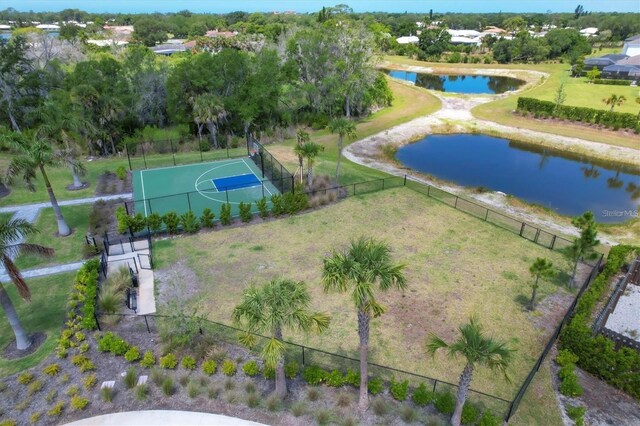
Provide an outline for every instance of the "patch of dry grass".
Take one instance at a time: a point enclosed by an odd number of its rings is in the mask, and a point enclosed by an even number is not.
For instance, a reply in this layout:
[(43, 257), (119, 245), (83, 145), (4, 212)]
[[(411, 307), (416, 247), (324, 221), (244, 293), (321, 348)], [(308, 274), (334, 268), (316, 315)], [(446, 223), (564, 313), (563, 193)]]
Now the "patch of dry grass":
[[(261, 284), (275, 277), (283, 276), (307, 282), (312, 295), (314, 308), (329, 312), (333, 318), (330, 330), (322, 336), (289, 335), (285, 337), (300, 343), (357, 357), (356, 314), (347, 296), (323, 293), (320, 281), (323, 257), (335, 249), (345, 248), (351, 239), (366, 234), (387, 241), (393, 249), (393, 258), (406, 264), (409, 289), (405, 294), (394, 292), (380, 295), (380, 300), (389, 309), (383, 317), (371, 323), (371, 360), (377, 363), (393, 366), (456, 383), (463, 365), (461, 361), (452, 361), (440, 355), (433, 359), (427, 358), (424, 351), (424, 341), (431, 331), (446, 339), (455, 338), (458, 326), (475, 314), (493, 336), (508, 341), (517, 351), (510, 373), (514, 384), (507, 384), (490, 372), (479, 370), (472, 385), (476, 389), (510, 398), (533, 364), (549, 334), (537, 325), (545, 320), (540, 312), (526, 313), (518, 299), (529, 295), (529, 266), (536, 257), (546, 257), (565, 269), (567, 265), (560, 255), (405, 188), (400, 188), (348, 199), (336, 205), (299, 216), (241, 228), (229, 229), (156, 243), (156, 259), (161, 269), (169, 268), (181, 259), (196, 273), (204, 289), (196, 296), (212, 320), (229, 323), (232, 310), (249, 284)], [(546, 297), (565, 290), (553, 283), (543, 283), (539, 291), (542, 307)]]

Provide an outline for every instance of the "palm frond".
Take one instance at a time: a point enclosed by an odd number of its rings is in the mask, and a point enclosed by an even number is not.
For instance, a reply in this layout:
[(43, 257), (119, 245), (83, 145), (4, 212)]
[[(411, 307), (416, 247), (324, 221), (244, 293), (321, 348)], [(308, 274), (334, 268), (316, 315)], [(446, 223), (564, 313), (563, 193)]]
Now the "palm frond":
[(261, 352), (261, 356), (265, 363), (265, 365), (271, 368), (275, 368), (278, 363), (284, 356), (285, 351), (285, 347), (283, 342), (275, 338), (271, 338), (263, 348)]
[(426, 349), (427, 353), (433, 356), (437, 350), (441, 349), (448, 348), (448, 344), (443, 340), (435, 334), (431, 333), (428, 338), (426, 344)]
[(23, 219), (10, 219), (5, 221), (0, 221), (0, 247), (6, 247), (10, 245), (19, 238), (28, 236), (40, 232), (37, 228), (27, 221)]

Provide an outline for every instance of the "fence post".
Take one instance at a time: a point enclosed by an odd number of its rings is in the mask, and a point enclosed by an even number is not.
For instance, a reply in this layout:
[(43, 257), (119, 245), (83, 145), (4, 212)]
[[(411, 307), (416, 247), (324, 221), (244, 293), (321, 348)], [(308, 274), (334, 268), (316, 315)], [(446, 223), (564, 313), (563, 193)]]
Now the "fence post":
[(151, 333), (147, 318), (147, 315), (142, 316), (144, 317), (145, 322), (148, 333)]
[(354, 182), (353, 187), (353, 194), (355, 197), (356, 193), (356, 185)]
[(127, 143), (125, 143), (125, 149), (127, 156), (129, 167), (130, 171), (132, 171), (132, 168), (131, 161), (128, 149)]
[(199, 138), (198, 143), (199, 150), (201, 161), (202, 163), (203, 161), (203, 155), (202, 150), (201, 141)]
[(227, 204), (229, 203), (228, 188), (225, 189), (226, 200)]
[(304, 367), (305, 363), (305, 348), (306, 347), (302, 346), (302, 364)]
[(130, 214), (127, 203), (126, 201), (124, 202), (123, 203), (125, 207), (125, 210), (127, 215), (131, 215)]
[(437, 384), (438, 381), (435, 379), (434, 378), (433, 393), (435, 393)]
[(554, 234), (551, 242), (550, 249), (554, 249), (555, 244), (557, 236), (557, 235)]
[(94, 318), (96, 322), (96, 324), (98, 331), (101, 331), (101, 329), (99, 321), (96, 313), (94, 311)]
[(458, 209), (457, 208), (458, 198), (460, 197), (456, 196), (455, 202), (454, 204), (454, 208)]
[(403, 186), (406, 186), (407, 179), (407, 175), (405, 173), (404, 178)]
[(522, 238), (523, 234), (525, 228), (525, 224), (526, 223), (522, 222), (521, 229), (519, 234)]
[(430, 196), (430, 187), (432, 186), (428, 185), (427, 186), (427, 196)]
[(486, 209), (486, 212), (484, 220), (487, 221), (488, 219), (488, 217), (489, 209)]
[(144, 150), (144, 143), (140, 144), (140, 145), (142, 152), (143, 158), (145, 169), (147, 169), (146, 154)]
[(263, 180), (265, 178), (264, 163), (264, 159), (263, 150), (260, 154), (260, 160), (261, 166), (262, 176)]
[(534, 240), (535, 243), (538, 243), (538, 239), (540, 234), (540, 230), (538, 227)]
[(192, 211), (190, 199), (190, 193), (187, 193), (187, 199), (188, 203), (189, 211)]
[(174, 167), (176, 164), (175, 155), (175, 151), (173, 147), (173, 143), (171, 137), (170, 139), (170, 143), (172, 154)]

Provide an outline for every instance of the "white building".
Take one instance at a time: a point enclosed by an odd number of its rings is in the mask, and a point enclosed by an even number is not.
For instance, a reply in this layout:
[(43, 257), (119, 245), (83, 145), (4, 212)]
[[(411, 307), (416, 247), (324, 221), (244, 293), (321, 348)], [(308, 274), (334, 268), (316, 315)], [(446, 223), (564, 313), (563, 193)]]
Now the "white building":
[(123, 46), (128, 44), (128, 41), (109, 39), (96, 39), (94, 40), (87, 40), (86, 42), (100, 47), (113, 46)]
[(580, 34), (584, 36), (589, 37), (595, 36), (598, 32), (598, 28), (593, 27), (589, 27), (581, 30), (580, 29)]
[(404, 36), (396, 39), (396, 40), (398, 43), (399, 44), (416, 44), (419, 42), (419, 38), (416, 36)]
[(630, 37), (625, 40), (622, 52), (624, 54), (631, 57), (632, 56), (640, 55), (640, 35)]
[(37, 25), (36, 28), (41, 29), (47, 31), (51, 31), (60, 30), (60, 26), (59, 25), (49, 24), (39, 24), (41, 25)]
[(453, 37), (459, 37), (474, 38), (478, 37), (482, 34), (481, 33), (475, 30), (457, 30), (447, 29), (447, 32)]

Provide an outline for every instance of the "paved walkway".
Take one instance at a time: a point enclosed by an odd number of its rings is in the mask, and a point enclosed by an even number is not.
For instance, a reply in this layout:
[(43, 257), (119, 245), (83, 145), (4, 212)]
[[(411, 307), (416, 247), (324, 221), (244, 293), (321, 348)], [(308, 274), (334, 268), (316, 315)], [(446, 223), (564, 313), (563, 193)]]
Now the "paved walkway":
[[(38, 203), (0, 207), (0, 213), (14, 213), (13, 219), (23, 219), (33, 224), (37, 219), (41, 209), (46, 208), (51, 208), (51, 202)], [(106, 201), (123, 198), (131, 198), (133, 193), (124, 193), (115, 195), (101, 196), (61, 201), (57, 203), (62, 206), (89, 204), (101, 200)], [(42, 268), (30, 271), (23, 271), (23, 277), (29, 278), (69, 271), (79, 269), (73, 267), (78, 263), (74, 263), (66, 265), (59, 265), (54, 267)], [(0, 264), (0, 281), (8, 279), (4, 267)], [(14, 245), (24, 242), (24, 237), (18, 237), (10, 243)], [(11, 255), (12, 261), (17, 257), (15, 253)], [(34, 275), (27, 275), (30, 273)]]
[(264, 426), (262, 424), (238, 418), (215, 414), (181, 411), (155, 410), (148, 410), (144, 411), (140, 411), (113, 413), (85, 419), (66, 424), (69, 426), (118, 426), (122, 425), (139, 426), (209, 426)]
[[(122, 198), (124, 199), (133, 197), (132, 193), (124, 193), (105, 196), (99, 196), (86, 198), (58, 201), (59, 206), (77, 205), (93, 203), (100, 200), (104, 200), (107, 201)], [(51, 208), (51, 202), (42, 202), (38, 203), (0, 207), (0, 213), (16, 212), (24, 210)]]
[[(28, 270), (22, 270), (21, 273), (24, 278), (32, 278), (56, 274), (66, 272), (75, 271), (79, 270), (84, 263), (84, 261), (70, 263)], [(0, 271), (0, 282), (8, 282), (9, 278), (5, 272), (3, 268)]]

